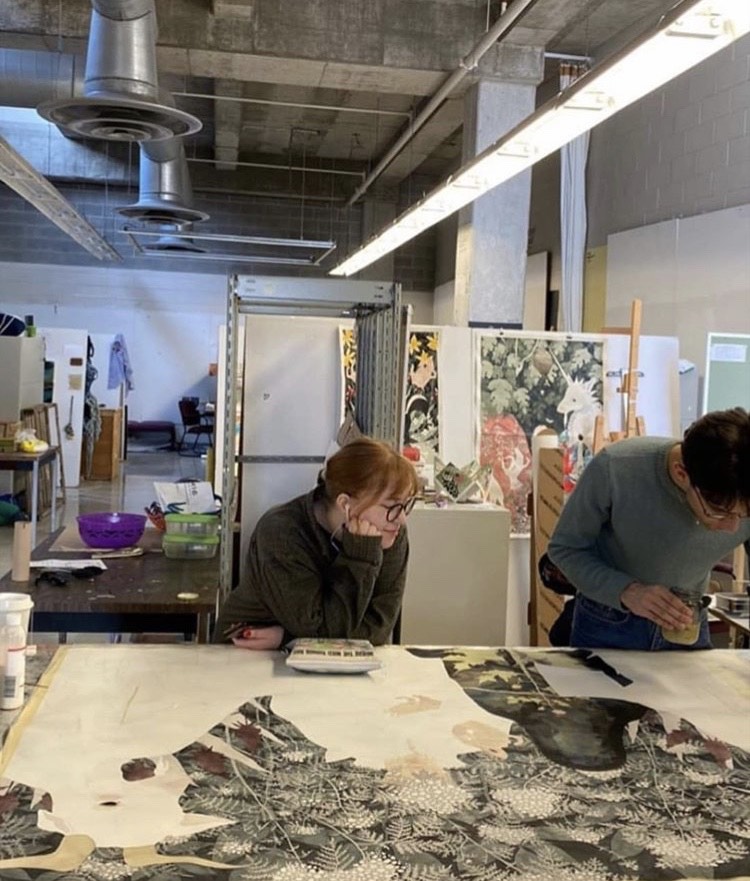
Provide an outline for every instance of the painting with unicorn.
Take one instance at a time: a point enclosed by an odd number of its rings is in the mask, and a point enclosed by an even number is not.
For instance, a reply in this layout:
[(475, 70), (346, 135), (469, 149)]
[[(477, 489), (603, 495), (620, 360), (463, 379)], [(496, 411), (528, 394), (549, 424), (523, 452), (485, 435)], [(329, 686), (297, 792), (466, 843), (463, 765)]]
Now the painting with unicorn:
[(531, 489), (531, 438), (537, 428), (550, 428), (556, 432), (565, 451), (567, 489), (572, 488), (578, 475), (590, 457), (596, 418), (602, 411), (604, 339), (600, 336), (514, 331), (496, 331), (479, 333), (478, 356), (478, 440), (480, 463), (492, 465), (493, 475), (503, 492), (505, 505), (511, 511), (513, 533), (528, 533), (527, 497)]

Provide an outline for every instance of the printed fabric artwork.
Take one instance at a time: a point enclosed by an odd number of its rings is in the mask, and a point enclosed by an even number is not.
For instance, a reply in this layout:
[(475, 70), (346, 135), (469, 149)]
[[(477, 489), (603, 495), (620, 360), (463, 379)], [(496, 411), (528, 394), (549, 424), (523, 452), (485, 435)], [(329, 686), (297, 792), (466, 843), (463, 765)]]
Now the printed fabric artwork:
[(531, 489), (531, 438), (537, 428), (549, 428), (558, 433), (564, 453), (565, 490), (571, 490), (583, 468), (592, 456), (595, 419), (602, 411), (604, 341), (548, 334), (536, 336), (520, 333), (504, 332), (480, 335), (479, 356), (478, 404), (480, 463), (491, 465), (494, 477), (502, 490), (505, 505), (511, 513), (513, 534), (528, 534), (530, 527), (527, 499)]
[[(89, 837), (41, 829), (37, 818), (55, 810), (50, 795), (19, 782), (5, 781), (0, 796), (0, 877), (14, 881), (127, 881), (431, 881), (616, 881), (694, 879), (740, 879), (750, 874), (750, 852), (745, 795), (750, 789), (750, 753), (714, 738), (687, 721), (623, 699), (564, 697), (552, 690), (542, 673), (544, 666), (574, 667), (580, 662), (569, 652), (532, 653), (506, 649), (408, 649), (418, 664), (438, 664), (479, 713), (451, 729), (463, 748), (454, 766), (446, 768), (433, 756), (414, 751), (374, 768), (349, 757), (331, 760), (325, 744), (314, 741), (276, 708), (274, 695), (255, 694), (200, 738), (165, 756), (133, 756), (120, 765), (123, 786), (150, 789), (169, 777), (189, 822), (183, 835), (169, 837), (152, 846), (133, 848), (97, 847)], [(440, 710), (441, 692), (414, 695), (390, 708), (385, 718), (430, 717)], [(100, 810), (118, 810), (112, 797)], [(506, 720), (502, 730), (485, 720)]]
[(440, 337), (438, 330), (412, 331), (409, 336), (407, 373), (404, 414), (404, 447), (418, 447), (422, 459), (429, 463), (434, 460), (434, 456), (440, 452), (440, 432), (438, 378), (438, 357)]
[(355, 411), (356, 385), (356, 374), (357, 348), (355, 332), (352, 328), (340, 326), (339, 334), (342, 392), (341, 421), (343, 422), (348, 414), (354, 415)]

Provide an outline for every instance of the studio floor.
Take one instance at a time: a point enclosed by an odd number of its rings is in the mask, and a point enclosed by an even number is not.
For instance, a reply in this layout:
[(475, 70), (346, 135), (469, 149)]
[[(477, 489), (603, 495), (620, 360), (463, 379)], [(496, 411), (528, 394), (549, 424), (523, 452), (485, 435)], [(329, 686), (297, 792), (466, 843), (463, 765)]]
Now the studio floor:
[[(83, 513), (118, 511), (139, 513), (155, 499), (153, 481), (176, 481), (187, 478), (201, 480), (205, 478), (206, 459), (199, 456), (180, 455), (176, 452), (153, 449), (140, 445), (137, 450), (129, 450), (127, 460), (122, 463), (119, 479), (112, 481), (82, 481), (77, 488), (67, 488), (65, 505), (58, 501), (58, 527), (74, 523), (77, 515)], [(13, 526), (0, 527), (0, 574), (11, 570)], [(47, 538), (50, 532), (50, 518), (48, 513), (39, 520), (37, 528), (37, 544)], [(68, 634), (69, 641), (101, 642), (108, 640), (108, 635), (88, 634), (84, 635)], [(53, 634), (36, 634), (34, 642), (55, 641)]]

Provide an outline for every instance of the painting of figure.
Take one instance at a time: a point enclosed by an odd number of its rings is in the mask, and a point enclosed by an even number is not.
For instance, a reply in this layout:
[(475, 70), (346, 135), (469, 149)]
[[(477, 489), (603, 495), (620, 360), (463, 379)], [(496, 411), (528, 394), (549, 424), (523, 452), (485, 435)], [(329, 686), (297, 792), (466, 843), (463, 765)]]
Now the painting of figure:
[(566, 489), (571, 489), (582, 469), (591, 458), (595, 422), (602, 409), (603, 367), (603, 339), (518, 332), (497, 332), (480, 334), (478, 350), (478, 432), (480, 463), (491, 465), (495, 479), (502, 489), (505, 505), (511, 512), (513, 534), (523, 534), (529, 531), (527, 497), (531, 490), (531, 439), (537, 427), (551, 428), (558, 434), (564, 453)]
[(438, 375), (439, 331), (412, 331), (409, 336), (408, 359), (404, 415), (404, 446), (419, 448), (422, 460), (432, 462), (435, 454), (440, 453), (440, 436)]

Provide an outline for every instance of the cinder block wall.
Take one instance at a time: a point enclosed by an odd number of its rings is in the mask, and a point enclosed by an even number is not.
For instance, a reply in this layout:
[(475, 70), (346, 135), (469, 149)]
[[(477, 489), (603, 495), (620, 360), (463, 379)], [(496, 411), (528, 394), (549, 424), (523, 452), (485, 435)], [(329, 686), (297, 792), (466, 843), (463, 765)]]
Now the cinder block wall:
[(624, 111), (593, 131), (588, 170), (589, 246), (605, 245), (608, 234), (665, 220), (689, 216), (750, 203), (750, 37), (744, 38)]
[[(146, 257), (135, 254), (129, 240), (118, 230), (127, 222), (114, 211), (117, 207), (133, 204), (139, 199), (136, 190), (82, 184), (57, 183), (58, 189), (123, 256), (122, 268), (219, 274), (225, 275), (230, 267), (253, 274), (293, 276), (306, 275), (321, 277), (346, 253), (361, 243), (362, 208), (358, 205), (346, 209), (324, 202), (287, 200), (239, 195), (211, 195), (196, 192), (194, 206), (211, 214), (209, 221), (194, 225), (194, 232), (300, 238), (337, 241), (338, 250), (326, 260), (323, 269), (258, 263), (215, 262), (184, 257)], [(103, 266), (31, 205), (7, 187), (0, 185), (0, 261), (95, 266)], [(434, 237), (426, 234), (396, 255), (397, 279), (409, 290), (432, 291), (434, 274)], [(213, 251), (227, 251), (239, 246), (216, 242), (195, 242)], [(285, 256), (300, 256), (302, 252), (297, 249), (274, 250)], [(142, 245), (153, 240), (140, 238)]]

